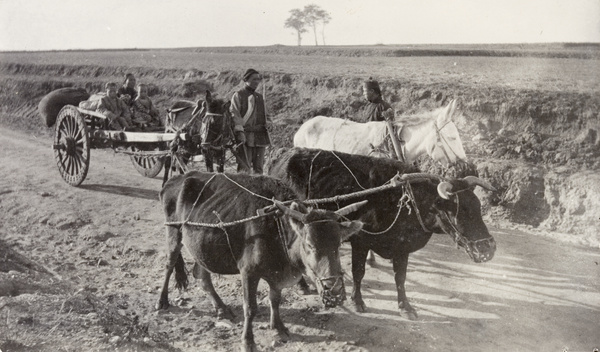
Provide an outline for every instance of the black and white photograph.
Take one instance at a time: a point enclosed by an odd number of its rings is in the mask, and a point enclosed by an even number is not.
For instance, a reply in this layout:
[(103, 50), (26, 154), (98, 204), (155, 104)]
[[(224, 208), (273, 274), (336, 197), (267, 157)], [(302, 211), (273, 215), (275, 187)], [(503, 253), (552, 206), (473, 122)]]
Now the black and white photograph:
[(158, 0), (0, 0), (0, 352), (193, 352), (272, 351), (357, 352), (508, 351), (597, 352), (600, 348), (600, 0), (258, 0), (254, 1)]

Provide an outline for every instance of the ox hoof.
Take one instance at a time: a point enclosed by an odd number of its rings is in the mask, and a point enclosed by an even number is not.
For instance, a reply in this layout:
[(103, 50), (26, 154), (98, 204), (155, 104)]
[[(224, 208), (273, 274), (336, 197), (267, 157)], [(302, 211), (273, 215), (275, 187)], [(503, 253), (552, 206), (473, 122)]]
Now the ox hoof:
[(272, 327), (276, 332), (276, 340), (282, 342), (287, 342), (290, 336), (290, 332), (287, 327), (283, 326)]
[(401, 316), (413, 321), (418, 319), (418, 316), (415, 310), (410, 310), (400, 309), (399, 313), (400, 313)]
[(225, 308), (218, 308), (217, 311), (217, 315), (218, 319), (231, 320), (232, 322), (235, 318), (235, 315), (231, 309), (227, 307), (223, 307)]
[(271, 346), (274, 347), (278, 347), (282, 346), (288, 342), (290, 341), (290, 336), (289, 332), (286, 328), (284, 332), (279, 330), (276, 331), (274, 336), (272, 336), (272, 342)]
[(366, 305), (363, 303), (365, 302), (357, 303), (355, 301), (354, 305), (355, 311), (359, 313), (365, 313), (366, 311)]
[(258, 352), (256, 345), (253, 343), (242, 343), (242, 344), (240, 347), (240, 351), (243, 352)]
[(170, 306), (168, 300), (160, 300), (156, 303), (155, 308), (157, 310), (165, 310), (169, 308)]

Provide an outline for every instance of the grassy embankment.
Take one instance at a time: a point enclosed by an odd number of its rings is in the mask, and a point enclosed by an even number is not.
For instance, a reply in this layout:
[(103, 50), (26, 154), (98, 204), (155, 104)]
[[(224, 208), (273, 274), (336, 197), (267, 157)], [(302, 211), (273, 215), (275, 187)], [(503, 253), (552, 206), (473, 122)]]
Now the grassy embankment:
[[(42, 124), (36, 112), (37, 103), (48, 91), (65, 86), (82, 86), (93, 92), (98, 92), (106, 81), (121, 81), (125, 73), (133, 72), (141, 82), (151, 84), (151, 97), (163, 111), (176, 99), (199, 99), (207, 88), (227, 99), (240, 85), (240, 77), (246, 68), (253, 67), (265, 74), (264, 89), (268, 111), (275, 121), (273, 140), (276, 147), (290, 146), (293, 135), (303, 121), (315, 115), (341, 116), (357, 120), (365, 103), (361, 93), (361, 81), (371, 76), (381, 82), (385, 97), (400, 114), (439, 107), (452, 98), (460, 98), (462, 116), (456, 120), (468, 155), (480, 165), (487, 163), (483, 170), (500, 190), (499, 199), (488, 201), (509, 210), (511, 220), (539, 226), (554, 212), (563, 219), (565, 206), (549, 204), (555, 191), (547, 189), (546, 173), (562, 166), (560, 180), (580, 170), (600, 170), (600, 84), (599, 45), (545, 45), (453, 46), (296, 47), (192, 48), (165, 50), (80, 51), (0, 54), (0, 75), (4, 83), (0, 89), (0, 124), (42, 134), (53, 133)], [(521, 163), (528, 174), (535, 167), (534, 176), (514, 177), (514, 162)], [(550, 228), (576, 231), (578, 226), (562, 225), (563, 220), (553, 220)], [(553, 180), (553, 187), (560, 190), (563, 185)]]
[[(4, 83), (0, 92), (2, 107), (2, 123), (24, 129), (43, 129), (35, 115), (35, 107), (43, 95), (56, 88), (67, 86), (84, 86), (91, 92), (100, 91), (103, 83), (110, 80), (120, 82), (125, 72), (133, 72), (141, 81), (152, 84), (151, 95), (162, 109), (178, 98), (197, 99), (207, 87), (228, 98), (238, 85), (241, 73), (248, 67), (255, 67), (265, 74), (265, 92), (269, 111), (279, 126), (274, 139), (278, 146), (288, 146), (292, 135), (301, 122), (317, 114), (357, 118), (364, 103), (360, 90), (360, 82), (371, 75), (382, 83), (386, 99), (390, 101), (398, 112), (407, 113), (438, 107), (451, 98), (460, 97), (464, 119), (458, 122), (469, 152), (478, 155), (493, 154), (497, 157), (558, 165), (573, 163), (577, 166), (597, 167), (594, 156), (577, 161), (569, 142), (591, 129), (598, 131), (598, 108), (600, 104), (600, 71), (597, 59), (599, 51), (597, 45), (549, 45), (454, 46), (450, 48), (441, 46), (307, 47), (219, 48), (197, 48), (171, 50), (105, 51), (85, 51), (0, 54), (0, 70)], [(497, 148), (490, 147), (484, 142), (468, 143), (476, 134), (493, 135), (502, 128), (506, 131), (521, 132), (528, 128), (543, 135), (546, 144), (527, 154), (527, 143), (512, 140), (496, 141)], [(591, 142), (596, 143), (598, 139), (592, 131)]]

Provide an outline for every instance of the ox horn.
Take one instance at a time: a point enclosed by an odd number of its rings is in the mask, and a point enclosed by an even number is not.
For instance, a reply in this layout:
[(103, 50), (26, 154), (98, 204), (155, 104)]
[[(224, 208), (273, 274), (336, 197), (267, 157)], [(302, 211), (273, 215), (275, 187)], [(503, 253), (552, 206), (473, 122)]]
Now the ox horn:
[(478, 185), (487, 190), (492, 191), (497, 191), (491, 184), (486, 181), (475, 176), (467, 176), (462, 179), (470, 185), (468, 186), (474, 186)]
[(446, 199), (450, 199), (451, 191), (452, 187), (453, 187), (451, 183), (444, 181), (442, 182), (440, 182), (440, 183), (437, 187), (438, 194), (443, 198)]
[(297, 220), (298, 221), (305, 223), (306, 218), (304, 214), (296, 210), (294, 210), (286, 206), (283, 203), (276, 201), (274, 202), (278, 209), (284, 213), (285, 214)]
[(338, 215), (343, 216), (344, 216), (353, 212), (357, 210), (368, 202), (368, 200), (362, 200), (364, 201), (357, 202), (349, 205), (345, 207), (341, 208), (334, 212)]

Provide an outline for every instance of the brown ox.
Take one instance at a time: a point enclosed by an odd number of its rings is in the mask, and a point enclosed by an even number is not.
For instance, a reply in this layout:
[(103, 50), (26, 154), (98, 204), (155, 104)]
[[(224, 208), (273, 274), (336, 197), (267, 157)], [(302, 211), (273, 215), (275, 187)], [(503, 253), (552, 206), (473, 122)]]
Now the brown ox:
[[(265, 216), (256, 216), (259, 210), (273, 206), (272, 199), (289, 201), (296, 198), (296, 194), (279, 180), (265, 176), (253, 176), (242, 174), (213, 174), (194, 171), (169, 179), (160, 193), (168, 227), (166, 233), (169, 253), (164, 285), (156, 309), (168, 307), (168, 286), (171, 273), (174, 268), (177, 285), (182, 288), (188, 284), (180, 249), (185, 244), (195, 261), (193, 275), (201, 280), (201, 285), (208, 294), (219, 315), (233, 315), (215, 291), (209, 273), (226, 274), (241, 274), (244, 300), (244, 326), (242, 338), (242, 349), (252, 351), (255, 347), (252, 329), (252, 321), (257, 311), (256, 293), (259, 280), (264, 279), (270, 287), (269, 295), (271, 312), (270, 327), (277, 330), (279, 334), (287, 334), (287, 330), (278, 314), (282, 288), (291, 286), (298, 282), (304, 273), (313, 280), (326, 306), (340, 305), (345, 296), (339, 250), (341, 243), (362, 228), (362, 221), (347, 221), (344, 216), (366, 202), (341, 209), (336, 212), (306, 209), (302, 204), (291, 201), (290, 208), (278, 203), (283, 213), (272, 212)], [(221, 223), (220, 227), (211, 225)]]

